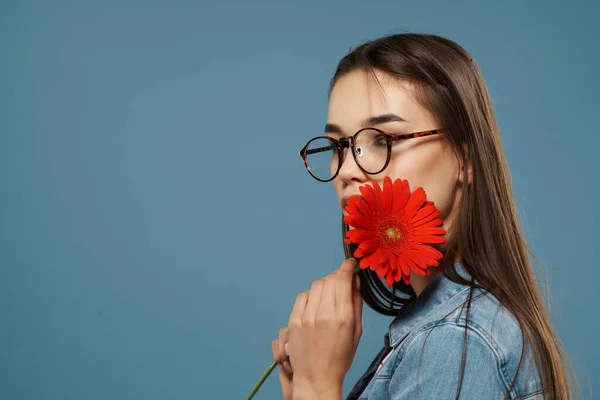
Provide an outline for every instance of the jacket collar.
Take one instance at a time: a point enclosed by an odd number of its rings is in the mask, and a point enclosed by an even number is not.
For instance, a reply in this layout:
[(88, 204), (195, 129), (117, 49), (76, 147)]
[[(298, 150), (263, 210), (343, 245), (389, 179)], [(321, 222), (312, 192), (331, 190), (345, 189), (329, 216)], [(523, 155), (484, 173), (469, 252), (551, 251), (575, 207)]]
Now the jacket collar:
[[(389, 327), (388, 333), (390, 340), (390, 344), (393, 348), (399, 342), (425, 317), (433, 310), (449, 300), (462, 291), (469, 287), (452, 281), (442, 273), (427, 285), (419, 296), (415, 297), (401, 309)], [(461, 263), (457, 262), (454, 266), (459, 275), (470, 280), (470, 276)]]

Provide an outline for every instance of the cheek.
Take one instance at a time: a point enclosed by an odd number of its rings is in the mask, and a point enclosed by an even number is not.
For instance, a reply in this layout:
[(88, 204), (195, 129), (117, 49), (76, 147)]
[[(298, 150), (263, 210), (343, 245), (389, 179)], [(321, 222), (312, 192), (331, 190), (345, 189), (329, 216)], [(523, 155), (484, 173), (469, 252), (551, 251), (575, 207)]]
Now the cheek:
[(384, 173), (393, 179), (397, 178), (408, 179), (412, 191), (421, 186), (426, 192), (428, 201), (433, 201), (441, 213), (442, 218), (450, 213), (455, 195), (459, 165), (457, 159), (449, 146), (438, 142), (420, 146), (418, 149), (414, 148), (404, 154), (399, 154), (393, 157), (388, 168)]

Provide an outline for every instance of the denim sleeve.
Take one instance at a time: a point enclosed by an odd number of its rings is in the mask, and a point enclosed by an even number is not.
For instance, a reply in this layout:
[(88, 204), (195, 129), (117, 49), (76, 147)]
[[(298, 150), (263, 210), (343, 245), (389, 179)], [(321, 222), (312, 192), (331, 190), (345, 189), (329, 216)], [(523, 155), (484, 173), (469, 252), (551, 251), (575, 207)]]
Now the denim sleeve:
[[(436, 327), (419, 333), (399, 351), (404, 352), (402, 359), (392, 375), (389, 386), (390, 399), (395, 400), (437, 399), (435, 400), (455, 399), (459, 383), (465, 328), (453, 323), (442, 323)], [(500, 360), (492, 345), (482, 332), (470, 327), (467, 330), (467, 355), (463, 381), (459, 398), (463, 400), (503, 399), (507, 389), (500, 371)]]

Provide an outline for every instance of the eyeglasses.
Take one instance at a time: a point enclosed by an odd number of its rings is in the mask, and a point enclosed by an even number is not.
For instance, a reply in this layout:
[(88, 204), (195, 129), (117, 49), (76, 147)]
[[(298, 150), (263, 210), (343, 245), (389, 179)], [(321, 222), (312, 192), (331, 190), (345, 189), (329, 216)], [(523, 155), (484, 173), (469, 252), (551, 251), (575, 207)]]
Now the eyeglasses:
[(334, 179), (338, 174), (343, 161), (345, 148), (351, 148), (354, 159), (359, 168), (366, 173), (372, 175), (380, 173), (388, 166), (391, 156), (392, 144), (396, 142), (413, 138), (428, 136), (440, 133), (442, 130), (431, 130), (399, 135), (392, 135), (376, 128), (369, 127), (358, 130), (353, 136), (337, 139), (326, 136), (321, 136), (310, 139), (299, 152), (300, 157), (302, 158), (306, 168), (312, 177), (322, 182), (328, 182)]

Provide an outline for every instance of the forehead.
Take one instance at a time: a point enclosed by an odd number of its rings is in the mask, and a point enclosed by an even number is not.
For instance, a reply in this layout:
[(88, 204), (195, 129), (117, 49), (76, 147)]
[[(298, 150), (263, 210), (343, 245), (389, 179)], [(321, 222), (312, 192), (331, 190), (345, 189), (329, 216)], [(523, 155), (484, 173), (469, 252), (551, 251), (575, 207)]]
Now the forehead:
[(375, 78), (371, 72), (363, 70), (355, 70), (343, 76), (337, 81), (332, 90), (329, 101), (327, 122), (341, 126), (343, 130), (349, 132), (361, 128), (362, 121), (374, 116), (393, 113), (401, 117), (411, 125), (421, 125), (432, 120), (430, 113), (418, 103), (414, 95), (414, 87), (406, 81), (399, 81), (380, 71), (375, 70)]

